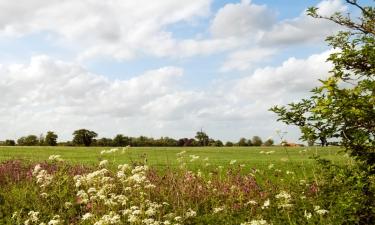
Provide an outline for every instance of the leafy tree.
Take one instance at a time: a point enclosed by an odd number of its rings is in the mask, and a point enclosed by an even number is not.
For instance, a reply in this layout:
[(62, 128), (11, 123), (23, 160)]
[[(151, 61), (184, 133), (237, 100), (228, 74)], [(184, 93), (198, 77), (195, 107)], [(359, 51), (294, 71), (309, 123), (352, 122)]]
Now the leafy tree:
[(130, 145), (130, 138), (121, 134), (119, 134), (115, 136), (113, 140), (113, 145), (118, 147), (122, 147)]
[(19, 138), (17, 141), (17, 144), (21, 146), (35, 146), (39, 144), (38, 137), (35, 135), (27, 135), (29, 136)]
[(56, 134), (52, 131), (48, 131), (45, 137), (44, 143), (49, 146), (55, 146), (57, 145), (57, 141), (58, 135)]
[[(348, 153), (357, 160), (357, 164), (360, 171), (354, 171), (358, 167), (344, 168), (349, 170), (345, 177), (345, 183), (361, 191), (361, 197), (356, 196), (343, 206), (353, 210), (358, 219), (357, 224), (369, 224), (375, 222), (375, 193), (373, 184), (375, 171), (375, 42), (375, 8), (371, 6), (360, 6), (356, 0), (345, 0), (348, 4), (353, 6), (361, 12), (360, 18), (352, 19), (350, 14), (346, 15), (338, 12), (330, 16), (319, 15), (318, 9), (314, 7), (308, 8), (308, 14), (315, 18), (327, 19), (343, 26), (344, 30), (326, 38), (327, 43), (335, 50), (327, 59), (333, 66), (328, 78), (321, 81), (321, 85), (312, 90), (312, 96), (308, 99), (304, 99), (297, 103), (292, 103), (287, 106), (275, 106), (269, 110), (278, 114), (280, 120), (288, 124), (299, 126), (303, 135), (301, 139), (310, 142), (318, 138), (322, 145), (326, 145), (331, 138), (345, 148)], [(333, 170), (339, 166), (333, 166), (323, 160), (319, 160), (329, 176), (329, 181), (334, 180), (337, 173)], [(329, 190), (330, 184), (326, 183), (326, 187), (322, 186), (322, 192)]]
[(80, 129), (73, 132), (73, 141), (72, 141), (74, 145), (79, 145), (90, 146), (92, 143), (94, 139), (94, 138), (98, 136), (94, 131), (92, 131), (85, 129)]
[(206, 133), (201, 130), (202, 131), (199, 131), (197, 132), (195, 137), (197, 140), (200, 146), (207, 146), (209, 142), (209, 137)]
[(9, 140), (5, 140), (4, 145), (9, 146), (15, 146), (15, 141), (13, 140), (11, 140), (7, 139)]
[(253, 146), (253, 144), (251, 140), (252, 139), (248, 139), (246, 144), (248, 145), (246, 146)]
[(215, 140), (214, 145), (214, 146), (219, 147), (220, 147), (224, 146), (222, 141), (220, 140)]
[(270, 138), (266, 140), (263, 144), (265, 146), (272, 146), (274, 144), (274, 140)]
[(233, 142), (227, 141), (225, 144), (226, 147), (232, 147), (234, 145)]
[(328, 61), (333, 64), (333, 68), (330, 72), (330, 76), (326, 79), (321, 81), (321, 86), (312, 90), (312, 96), (308, 99), (304, 99), (297, 103), (291, 103), (288, 107), (282, 106), (276, 106), (270, 109), (272, 111), (278, 114), (280, 120), (288, 124), (293, 124), (299, 127), (303, 133), (302, 140), (309, 141), (316, 139), (320, 139), (322, 145), (327, 145), (327, 138), (334, 138), (338, 139), (340, 143), (352, 156), (370, 166), (373, 174), (375, 171), (375, 152), (374, 148), (375, 142), (375, 54), (375, 12), (374, 7), (363, 7), (357, 4), (356, 0), (347, 0), (346, 2), (358, 8), (361, 12), (361, 17), (356, 20), (350, 18), (350, 15), (343, 15), (339, 12), (327, 17), (318, 14), (318, 9), (313, 7), (308, 10), (308, 14), (313, 17), (327, 19), (332, 21), (345, 27), (345, 31), (341, 31), (337, 34), (326, 39), (329, 45), (337, 50), (329, 56)]
[(251, 141), (254, 147), (255, 146), (261, 146), (263, 142), (261, 138), (258, 136), (253, 136)]
[(240, 138), (239, 143), (238, 141), (238, 146), (248, 146), (246, 138)]

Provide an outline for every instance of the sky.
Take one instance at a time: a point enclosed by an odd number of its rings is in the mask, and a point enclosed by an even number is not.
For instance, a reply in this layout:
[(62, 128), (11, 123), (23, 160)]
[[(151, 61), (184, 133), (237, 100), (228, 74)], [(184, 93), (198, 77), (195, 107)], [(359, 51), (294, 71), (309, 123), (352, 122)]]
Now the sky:
[(325, 37), (341, 30), (339, 26), (329, 21), (309, 18), (304, 11), (310, 6), (317, 6), (321, 15), (329, 15), (338, 11), (356, 13), (341, 0), (304, 1), (254, 0), (225, 1), (221, 0), (160, 0), (156, 1), (140, 0), (64, 0), (22, 0), (16, 1), (0, 0), (0, 140), (18, 138), (25, 135), (46, 133), (51, 130), (59, 134), (59, 140), (70, 140), (74, 130), (85, 128), (97, 132), (100, 137), (112, 137), (118, 134), (133, 136), (144, 135), (154, 137), (168, 136), (173, 138), (194, 137), (196, 132), (202, 128), (211, 138), (237, 142), (241, 137), (250, 138), (255, 135), (280, 141), (275, 130), (287, 131), (286, 140), (298, 142), (299, 132), (297, 128), (276, 121), (276, 115), (267, 109), (275, 105), (283, 105), (309, 96), (311, 89), (319, 84), (318, 79), (327, 78), (331, 65), (325, 61), (332, 51), (324, 41)]

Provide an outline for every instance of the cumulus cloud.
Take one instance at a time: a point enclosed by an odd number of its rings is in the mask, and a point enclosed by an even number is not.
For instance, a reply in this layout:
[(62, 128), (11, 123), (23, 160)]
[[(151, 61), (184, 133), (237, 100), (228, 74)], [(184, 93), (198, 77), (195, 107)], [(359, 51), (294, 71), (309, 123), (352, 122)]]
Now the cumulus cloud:
[(72, 0), (62, 1), (53, 0), (49, 1), (15, 1), (0, 0), (0, 35), (11, 36), (22, 36), (40, 32), (45, 32), (53, 34), (58, 37), (58, 42), (78, 49), (78, 59), (82, 60), (98, 56), (108, 56), (120, 60), (127, 60), (144, 54), (162, 57), (166, 56), (181, 57), (204, 54), (208, 54), (229, 48), (237, 44), (231, 40), (217, 39), (187, 39), (179, 40), (173, 37), (173, 33), (168, 30), (168, 26), (178, 23), (192, 23), (196, 20), (207, 17), (210, 13), (210, 0), (177, 1), (171, 0), (149, 1), (145, 0), (137, 1), (127, 1), (117, 0), (111, 1), (89, 0), (76, 1)]
[[(260, 43), (267, 46), (272, 45), (291, 45), (305, 43), (309, 43), (320, 42), (324, 41), (325, 37), (334, 33), (339, 30), (339, 26), (330, 21), (325, 20), (321, 19), (315, 19), (306, 15), (306, 12), (303, 12), (300, 16), (293, 19), (288, 19), (275, 24), (272, 29), (264, 33), (261, 39)], [(319, 7), (318, 13), (321, 15), (327, 16), (331, 15), (335, 12), (343, 12), (348, 9), (343, 5), (341, 0), (323, 0), (315, 7)]]
[(101, 75), (91, 73), (77, 64), (64, 62), (44, 56), (33, 57), (28, 64), (0, 65), (0, 88), (2, 92), (0, 99), (0, 124), (2, 128), (1, 138), (14, 138), (26, 134), (54, 130), (61, 134), (62, 138), (69, 139), (72, 131), (82, 127), (93, 129), (103, 135), (111, 136), (117, 133), (123, 133), (131, 135), (150, 135), (155, 136), (168, 135), (174, 137), (193, 136), (195, 130), (204, 127), (213, 137), (225, 139), (237, 138), (245, 134), (252, 135), (257, 134), (267, 136), (271, 135), (276, 126), (274, 115), (266, 111), (274, 104), (284, 104), (308, 95), (308, 90), (317, 85), (317, 80), (326, 74), (330, 67), (324, 61), (330, 52), (326, 52), (303, 59), (290, 58), (278, 67), (266, 67), (235, 81), (224, 82), (204, 91), (196, 91), (186, 90), (178, 85), (179, 81), (183, 75), (183, 69), (175, 67), (168, 67), (147, 71), (140, 75), (129, 79), (121, 80), (111, 80)]
[(272, 26), (275, 20), (275, 13), (273, 12), (264, 5), (260, 5), (254, 4), (249, 0), (243, 0), (239, 3), (231, 3), (227, 4), (222, 8), (218, 11), (213, 20), (211, 25), (210, 30), (213, 36), (222, 38), (229, 37), (249, 38), (249, 36), (257, 36), (258, 32), (266, 30)]
[(224, 72), (228, 71), (233, 70), (238, 70), (243, 71), (252, 68), (258, 63), (267, 61), (267, 57), (268, 58), (272, 56), (277, 53), (276, 49), (262, 48), (250, 48), (252, 49), (242, 50), (238, 50), (231, 53), (229, 55), (223, 64), (220, 70)]

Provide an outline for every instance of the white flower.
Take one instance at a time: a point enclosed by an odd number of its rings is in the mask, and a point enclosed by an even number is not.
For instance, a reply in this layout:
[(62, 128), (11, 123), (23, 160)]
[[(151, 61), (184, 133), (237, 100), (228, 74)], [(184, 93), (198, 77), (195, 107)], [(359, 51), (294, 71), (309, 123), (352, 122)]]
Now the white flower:
[(309, 211), (308, 213), (305, 209), (304, 213), (304, 217), (307, 219), (309, 219), (313, 216), (312, 215)]
[(38, 217), (40, 213), (35, 211), (30, 211), (28, 214), (30, 221), (35, 222), (36, 222), (40, 219)]
[(108, 160), (102, 160), (101, 162), (100, 160), (99, 167), (103, 167), (107, 165), (108, 164)]
[(193, 217), (197, 216), (196, 215), (196, 212), (194, 211), (190, 208), (189, 208), (187, 212), (185, 214), (186, 218)]
[(216, 207), (218, 208), (214, 208), (213, 211), (214, 214), (218, 213), (224, 210), (224, 207)]
[(274, 164), (270, 164), (268, 167), (268, 169), (272, 169), (274, 166)]
[(278, 199), (282, 198), (285, 199), (290, 199), (291, 197), (291, 195), (285, 191), (281, 191), (278, 195), (274, 196)]
[(264, 203), (262, 207), (261, 208), (263, 209), (268, 208), (270, 204), (270, 200), (268, 198)]
[(63, 161), (63, 160), (60, 155), (50, 155), (48, 159), (52, 161)]
[(249, 201), (244, 204), (247, 205), (251, 204), (249, 205), (255, 205), (258, 203), (256, 201), (252, 200)]
[(93, 217), (94, 216), (90, 213), (87, 213), (82, 216), (82, 220), (87, 220)]
[(232, 165), (236, 163), (238, 161), (236, 160), (231, 160), (230, 163), (230, 165)]
[(323, 209), (318, 209), (320, 210), (316, 210), (315, 212), (320, 215), (323, 215), (328, 213), (330, 211)]

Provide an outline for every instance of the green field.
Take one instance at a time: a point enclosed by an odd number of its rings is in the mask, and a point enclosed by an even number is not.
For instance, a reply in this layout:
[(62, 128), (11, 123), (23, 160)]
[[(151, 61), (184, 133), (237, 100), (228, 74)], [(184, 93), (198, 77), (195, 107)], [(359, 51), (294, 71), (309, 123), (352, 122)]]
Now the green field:
[[(113, 154), (100, 154), (100, 151), (111, 148), (93, 147), (0, 147), (0, 161), (12, 159), (20, 159), (38, 162), (45, 160), (51, 155), (60, 155), (66, 161), (76, 164), (95, 165), (101, 160), (106, 159), (115, 164), (144, 161), (146, 159), (148, 165), (159, 167), (173, 166), (177, 165), (177, 153), (185, 150), (185, 163), (192, 168), (208, 163), (213, 166), (228, 166), (231, 160), (236, 160), (236, 164), (243, 164), (247, 167), (258, 168), (263, 168), (271, 164), (280, 165), (299, 166), (304, 165), (309, 166), (315, 162), (311, 157), (315, 155), (319, 155), (323, 158), (329, 159), (336, 163), (343, 163), (349, 160), (337, 147), (287, 147), (207, 147), (134, 147), (127, 149), (124, 153), (120, 147), (119, 151)], [(195, 155), (200, 158), (192, 162), (190, 155)]]

